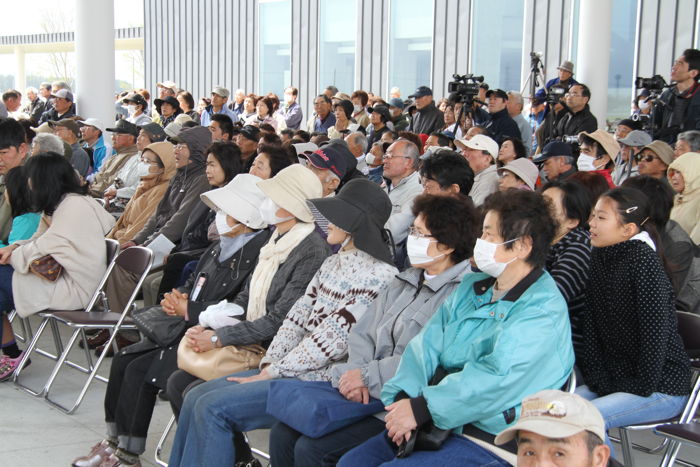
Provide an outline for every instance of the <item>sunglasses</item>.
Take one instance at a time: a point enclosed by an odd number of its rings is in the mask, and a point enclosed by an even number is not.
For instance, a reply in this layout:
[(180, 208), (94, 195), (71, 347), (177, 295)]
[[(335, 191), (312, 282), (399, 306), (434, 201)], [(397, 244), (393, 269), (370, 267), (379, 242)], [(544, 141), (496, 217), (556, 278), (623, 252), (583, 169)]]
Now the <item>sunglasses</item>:
[(649, 155), (637, 154), (635, 157), (636, 161), (639, 162), (643, 161), (649, 163), (658, 158), (658, 157), (653, 155)]

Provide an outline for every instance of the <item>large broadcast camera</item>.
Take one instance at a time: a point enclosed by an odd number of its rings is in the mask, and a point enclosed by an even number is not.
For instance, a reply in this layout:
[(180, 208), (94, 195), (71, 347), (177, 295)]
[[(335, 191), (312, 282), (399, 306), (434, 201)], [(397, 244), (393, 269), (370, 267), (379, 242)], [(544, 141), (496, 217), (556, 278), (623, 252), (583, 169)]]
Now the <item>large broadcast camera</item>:
[(635, 81), (635, 89), (647, 89), (652, 94), (656, 93), (660, 93), (663, 89), (669, 86), (661, 75), (655, 75), (650, 78), (637, 77)]
[(471, 107), (474, 101), (474, 97), (478, 95), (479, 91), (479, 83), (481, 83), (485, 80), (483, 76), (475, 76), (472, 74), (458, 75), (460, 74), (453, 74), (453, 81), (448, 83), (448, 92), (454, 96), (455, 101), (462, 102), (466, 107)]
[(661, 75), (655, 75), (650, 78), (637, 77), (634, 83), (636, 89), (645, 89), (649, 91), (649, 96), (645, 99), (652, 103), (650, 115), (638, 114), (633, 115), (632, 119), (641, 123), (643, 130), (651, 134), (652, 138), (659, 136), (660, 130), (654, 123), (656, 120), (654, 116), (662, 106), (666, 105), (659, 97), (662, 91), (670, 86)]

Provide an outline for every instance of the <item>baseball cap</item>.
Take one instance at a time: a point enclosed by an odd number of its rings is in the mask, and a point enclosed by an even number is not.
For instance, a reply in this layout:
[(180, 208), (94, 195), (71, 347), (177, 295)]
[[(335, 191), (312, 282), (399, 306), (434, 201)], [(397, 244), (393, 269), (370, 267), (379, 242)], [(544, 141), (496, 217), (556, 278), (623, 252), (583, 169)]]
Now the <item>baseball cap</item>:
[(495, 439), (495, 444), (502, 445), (514, 439), (518, 431), (529, 431), (548, 438), (564, 438), (573, 436), (584, 431), (588, 431), (598, 436), (601, 440), (605, 440), (605, 422), (597, 408), (589, 401), (578, 395), (556, 390), (544, 390), (526, 398), (522, 401), (520, 417), (517, 422), (497, 435)]
[(75, 120), (71, 119), (63, 119), (58, 121), (50, 121), (49, 124), (52, 128), (58, 126), (66, 128), (74, 133), (75, 136), (79, 137), (80, 135), (79, 125)]
[(159, 82), (157, 83), (157, 87), (161, 87), (173, 90), (176, 90), (177, 86), (175, 82), (168, 80), (167, 81)]
[(405, 108), (404, 107), (404, 102), (399, 98), (391, 98), (388, 103), (389, 107), (395, 107), (401, 109)]
[(536, 164), (540, 163), (550, 158), (560, 156), (565, 156), (572, 157), (572, 149), (570, 144), (568, 143), (556, 141), (552, 141), (545, 146), (541, 154), (536, 158), (532, 160)]
[(230, 91), (227, 89), (223, 87), (219, 86), (216, 86), (212, 89), (211, 94), (216, 94), (222, 97), (223, 98), (228, 98), (230, 95)]
[(429, 87), (425, 86), (419, 86), (415, 91), (414, 93), (409, 96), (409, 98), (417, 98), (427, 96), (432, 96), (433, 94), (432, 90)]
[(486, 98), (494, 97), (501, 98), (505, 100), (508, 100), (508, 95), (504, 90), (500, 89), (493, 89), (486, 92)]
[(292, 144), (292, 147), (295, 149), (297, 156), (302, 156), (317, 150), (318, 146), (316, 144), (308, 142), (310, 143), (300, 143)]
[(240, 130), (239, 134), (247, 139), (258, 142), (260, 138), (260, 131), (258, 127), (251, 125), (245, 125)]
[(163, 128), (159, 125), (152, 122), (150, 122), (142, 125), (138, 125), (140, 129), (144, 131), (150, 135), (153, 142), (157, 142), (164, 141), (167, 136)]
[(305, 155), (311, 165), (319, 169), (329, 170), (342, 179), (345, 175), (347, 171), (347, 164), (344, 154), (338, 150), (337, 146), (331, 145), (327, 145), (318, 149), (311, 153)]
[(494, 160), (497, 158), (499, 149), (498, 143), (491, 138), (487, 136), (479, 134), (474, 136), (468, 140), (465, 139), (455, 140), (455, 144), (462, 149), (467, 148), (480, 150), (488, 152), (492, 156)]
[(504, 171), (510, 171), (526, 183), (526, 185), (532, 190), (534, 190), (539, 174), (539, 170), (533, 162), (526, 158), (517, 158), (510, 162), (498, 170), (498, 174), (502, 175)]
[(618, 139), (619, 143), (625, 144), (626, 146), (637, 147), (641, 147), (650, 144), (652, 140), (651, 136), (647, 133), (641, 130), (633, 130), (624, 138)]
[(96, 128), (102, 132), (104, 133), (105, 131), (105, 126), (102, 122), (102, 121), (96, 118), (88, 118), (83, 120), (79, 121), (80, 124), (84, 126), (91, 126)]
[(117, 133), (130, 134), (137, 137), (139, 132), (139, 128), (134, 124), (124, 119), (120, 119), (113, 128), (106, 128), (106, 131)]
[(66, 89), (60, 89), (54, 93), (51, 94), (51, 97), (67, 99), (66, 100), (73, 102), (73, 95), (71, 92)]

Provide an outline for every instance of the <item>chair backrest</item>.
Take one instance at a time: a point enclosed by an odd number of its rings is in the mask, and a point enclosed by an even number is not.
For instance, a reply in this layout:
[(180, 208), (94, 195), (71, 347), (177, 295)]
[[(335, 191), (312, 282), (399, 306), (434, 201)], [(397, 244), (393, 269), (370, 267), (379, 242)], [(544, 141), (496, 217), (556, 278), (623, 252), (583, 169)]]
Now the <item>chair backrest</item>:
[(681, 311), (677, 311), (678, 331), (683, 341), (684, 347), (688, 352), (696, 352), (700, 350), (700, 315), (695, 315), (697, 314)]
[(150, 270), (153, 260), (153, 255), (151, 250), (147, 248), (138, 246), (134, 246), (120, 252), (115, 261), (116, 265), (137, 276), (141, 275), (146, 271)]
[(119, 242), (113, 239), (105, 239), (106, 243), (107, 263), (108, 266), (113, 262), (119, 252), (120, 248)]
[(127, 272), (130, 277), (127, 278), (122, 275), (120, 281), (118, 276), (108, 278), (107, 282), (106, 291), (109, 296), (110, 307), (110, 311), (121, 313), (126, 312), (132, 305), (141, 287), (153, 264), (153, 253), (150, 249), (139, 246), (134, 246), (120, 252), (114, 262), (112, 273), (117, 274), (121, 270)]
[(567, 381), (562, 388), (562, 391), (573, 393), (575, 392), (577, 385), (576, 371), (573, 369)]

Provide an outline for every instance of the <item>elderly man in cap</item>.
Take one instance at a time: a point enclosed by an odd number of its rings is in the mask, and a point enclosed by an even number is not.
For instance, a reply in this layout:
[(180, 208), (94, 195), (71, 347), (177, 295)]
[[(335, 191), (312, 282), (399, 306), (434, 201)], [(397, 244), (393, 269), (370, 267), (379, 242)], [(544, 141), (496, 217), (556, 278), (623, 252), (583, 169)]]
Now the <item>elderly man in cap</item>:
[(160, 117), (159, 121), (153, 120), (155, 121), (165, 128), (177, 118), (177, 116), (183, 113), (177, 98), (172, 96), (168, 96), (164, 99), (155, 99), (154, 103), (156, 110)]
[[(80, 130), (83, 142), (83, 147), (86, 151), (91, 152), (92, 156), (93, 174), (99, 171), (105, 160), (112, 156), (112, 146), (105, 140), (104, 135), (105, 127), (101, 120), (94, 118), (89, 118), (79, 122), (81, 125)], [(91, 176), (88, 176), (88, 180), (91, 181)]]
[(542, 164), (542, 169), (549, 181), (560, 181), (566, 179), (577, 171), (572, 151), (571, 144), (555, 141), (547, 144), (544, 148), (542, 152), (537, 158), (533, 159), (533, 162), (538, 165)]
[(674, 160), (674, 155), (673, 148), (666, 142), (659, 140), (655, 140), (643, 147), (640, 153), (635, 156), (638, 164), (638, 174), (650, 176), (654, 178), (665, 180), (668, 167)]
[(112, 133), (112, 146), (116, 153), (104, 162), (99, 172), (96, 173), (90, 186), (90, 192), (92, 196), (102, 198), (106, 189), (114, 183), (117, 178), (117, 174), (131, 158), (137, 157), (138, 150), (136, 144), (136, 140), (139, 133), (139, 128), (135, 125), (121, 118), (114, 127), (105, 129)]
[(205, 108), (201, 115), (201, 125), (207, 127), (210, 125), (212, 115), (217, 114), (224, 114), (230, 117), (233, 123), (237, 122), (239, 118), (237, 114), (228, 107), (227, 104), (230, 93), (228, 89), (220, 86), (215, 86), (211, 92), (211, 104), (206, 107)]
[(306, 160), (305, 166), (313, 172), (320, 180), (322, 187), (322, 197), (327, 197), (332, 195), (338, 191), (342, 179), (345, 177), (347, 169), (347, 160), (344, 154), (339, 150), (338, 145), (327, 144), (311, 153), (306, 154), (302, 157), (302, 161)]
[(253, 163), (257, 152), (258, 144), (260, 137), (260, 130), (257, 126), (249, 125), (245, 125), (235, 137), (235, 143), (238, 145), (241, 152), (241, 159), (243, 162), (243, 171), (248, 172)]
[(521, 134), (517, 124), (509, 115), (507, 106), (508, 100), (508, 94), (504, 91), (500, 89), (491, 89), (486, 94), (488, 104), (489, 120), (486, 122), (485, 127), (493, 137), (496, 142), (500, 144), (505, 137), (512, 137), (521, 139)]
[(620, 152), (615, 161), (615, 167), (611, 175), (615, 185), (620, 185), (628, 178), (639, 175), (638, 171), (636, 155), (641, 152), (642, 148), (652, 142), (652, 138), (645, 132), (641, 130), (633, 130), (627, 134), (627, 136), (618, 140), (620, 147)]
[(558, 73), (558, 77), (550, 80), (546, 83), (545, 87), (548, 91), (553, 85), (558, 85), (562, 86), (567, 89), (574, 85), (578, 83), (573, 77), (574, 71), (574, 65), (571, 61), (565, 60), (557, 67)]
[(128, 114), (127, 121), (128, 121), (138, 126), (149, 123), (153, 120), (147, 115), (148, 104), (145, 98), (140, 93), (133, 93), (123, 99), (122, 102), (127, 106)]
[(433, 132), (442, 130), (444, 123), (444, 115), (435, 105), (433, 98), (433, 92), (428, 86), (419, 86), (416, 91), (408, 97), (414, 99), (417, 111), (413, 116), (407, 130), (418, 134), (430, 134)]
[(388, 105), (391, 116), (391, 121), (395, 132), (407, 130), (410, 122), (408, 116), (403, 113), (403, 110), (405, 105), (403, 101), (399, 98), (394, 97), (389, 100)]
[(86, 151), (80, 146), (79, 139), (81, 133), (78, 123), (72, 119), (64, 119), (57, 121), (50, 121), (49, 123), (55, 135), (62, 139), (71, 148), (72, 154), (70, 159), (71, 163), (81, 177), (85, 178), (90, 168), (90, 158)]
[(60, 89), (50, 95), (53, 98), (51, 102), (52, 108), (44, 112), (39, 120), (39, 124), (51, 121), (58, 121), (76, 116), (72, 109), (74, 100), (73, 94), (68, 89)]
[(495, 439), (497, 445), (512, 444), (514, 439), (517, 443), (517, 467), (524, 467), (550, 465), (573, 467), (596, 467), (617, 466), (621, 465), (612, 459), (610, 449), (604, 442), (605, 436), (605, 425), (603, 417), (592, 403), (577, 395), (556, 390), (543, 390), (522, 400), (520, 416), (517, 422), (500, 433)]
[(478, 134), (468, 139), (455, 140), (456, 146), (461, 150), (463, 155), (468, 162), (475, 175), (473, 185), (469, 193), (469, 195), (476, 206), (480, 206), (490, 194), (498, 190), (498, 181), (499, 179), (495, 162), (498, 156), (499, 146), (492, 138), (482, 134)]

